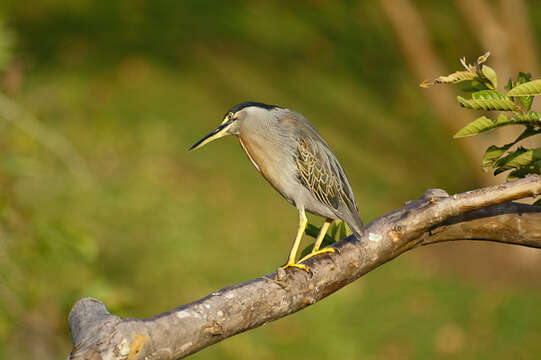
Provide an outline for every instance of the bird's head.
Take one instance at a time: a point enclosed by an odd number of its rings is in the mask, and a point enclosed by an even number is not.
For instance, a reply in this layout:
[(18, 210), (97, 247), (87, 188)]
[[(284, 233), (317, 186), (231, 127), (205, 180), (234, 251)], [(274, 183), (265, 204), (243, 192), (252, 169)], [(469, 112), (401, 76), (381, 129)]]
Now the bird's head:
[(241, 128), (246, 121), (254, 121), (261, 120), (265, 117), (264, 115), (274, 109), (280, 108), (279, 107), (256, 102), (244, 102), (234, 106), (227, 111), (220, 125), (215, 128), (208, 134), (194, 144), (189, 150), (195, 150), (215, 140), (228, 135), (238, 135)]

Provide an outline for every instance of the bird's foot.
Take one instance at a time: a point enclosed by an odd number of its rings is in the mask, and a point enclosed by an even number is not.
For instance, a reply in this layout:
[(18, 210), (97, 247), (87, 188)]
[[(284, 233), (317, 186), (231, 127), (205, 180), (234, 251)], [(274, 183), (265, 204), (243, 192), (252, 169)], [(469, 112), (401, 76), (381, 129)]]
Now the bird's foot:
[(284, 270), (290, 267), (294, 267), (305, 271), (309, 273), (310, 273), (310, 271), (307, 266), (302, 264), (296, 263), (287, 263), (287, 264), (281, 267), (281, 269), (285, 269)]
[(336, 251), (336, 249), (332, 248), (325, 248), (315, 251), (313, 251), (298, 261), (299, 263), (304, 261), (314, 256), (325, 253), (335, 253)]

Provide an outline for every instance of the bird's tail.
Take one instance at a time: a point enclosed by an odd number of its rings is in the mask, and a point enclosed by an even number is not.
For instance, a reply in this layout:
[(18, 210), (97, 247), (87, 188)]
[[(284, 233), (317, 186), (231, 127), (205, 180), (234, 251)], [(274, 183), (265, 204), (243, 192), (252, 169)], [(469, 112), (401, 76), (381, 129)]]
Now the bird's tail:
[(364, 233), (364, 229), (363, 227), (364, 225), (361, 219), (359, 218), (357, 218), (355, 222), (347, 222), (348, 225), (351, 230), (358, 241), (359, 240), (363, 237)]
[(361, 239), (364, 235), (364, 229), (362, 228), (356, 231), (353, 231), (353, 235), (355, 236), (357, 240), (361, 240)]

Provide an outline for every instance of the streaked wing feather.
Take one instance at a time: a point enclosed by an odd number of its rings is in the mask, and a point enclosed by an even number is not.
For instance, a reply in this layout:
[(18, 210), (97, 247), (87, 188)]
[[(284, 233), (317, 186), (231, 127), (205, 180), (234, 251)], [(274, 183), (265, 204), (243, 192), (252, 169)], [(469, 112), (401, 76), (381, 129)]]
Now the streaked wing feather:
[(337, 210), (342, 202), (350, 211), (356, 212), (356, 207), (353, 200), (352, 192), (348, 185), (342, 170), (334, 156), (325, 152), (329, 148), (322, 149), (318, 149), (318, 145), (301, 133), (296, 155), (296, 162), (302, 184), (322, 203)]

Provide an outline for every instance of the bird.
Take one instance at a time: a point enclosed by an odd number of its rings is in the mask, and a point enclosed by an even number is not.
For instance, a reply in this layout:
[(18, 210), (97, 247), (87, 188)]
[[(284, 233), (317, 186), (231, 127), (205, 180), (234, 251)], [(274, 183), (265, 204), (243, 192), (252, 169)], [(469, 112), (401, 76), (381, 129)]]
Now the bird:
[[(361, 238), (363, 231), (363, 223), (360, 217), (352, 189), (341, 165), (327, 143), (308, 120), (298, 112), (279, 106), (266, 104), (259, 102), (248, 101), (233, 106), (226, 112), (220, 125), (190, 147), (189, 151), (198, 149), (215, 140), (228, 135), (236, 135), (242, 148), (257, 171), (290, 203), (297, 208), (299, 215), (299, 226), (287, 262), (282, 268), (296, 268), (311, 272), (302, 262), (316, 255), (336, 252), (333, 248), (319, 249), (328, 229), (335, 220), (341, 220), (347, 223), (357, 238)], [(312, 251), (299, 261), (295, 261), (300, 243), (307, 225), (306, 212), (323, 217), (325, 220), (315, 241)]]

